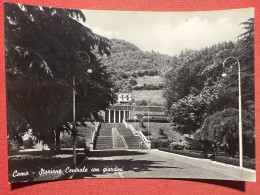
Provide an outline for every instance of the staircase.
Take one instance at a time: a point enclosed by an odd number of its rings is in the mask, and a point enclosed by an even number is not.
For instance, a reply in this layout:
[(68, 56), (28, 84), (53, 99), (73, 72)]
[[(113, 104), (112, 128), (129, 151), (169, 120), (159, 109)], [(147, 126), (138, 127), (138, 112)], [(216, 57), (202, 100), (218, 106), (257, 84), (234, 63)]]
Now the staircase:
[(120, 135), (123, 135), (124, 137), (127, 136), (134, 136), (131, 130), (126, 128), (124, 124), (120, 123), (122, 124), (117, 124), (116, 127)]
[[(142, 139), (138, 136), (130, 135), (131, 136), (127, 135), (129, 136), (124, 136), (126, 142), (130, 150), (131, 149), (138, 149), (139, 147), (139, 143)], [(144, 146), (146, 144), (143, 144), (143, 148)]]
[(96, 148), (97, 150), (112, 149), (113, 149), (113, 142), (112, 138), (113, 140), (112, 136), (99, 136), (97, 137)]
[(98, 150), (113, 149), (113, 143), (112, 130), (112, 126), (113, 128), (112, 124), (101, 124), (101, 126), (99, 132), (99, 136), (97, 137), (96, 146), (95, 148)]
[[(142, 140), (141, 137), (137, 136), (134, 135), (131, 130), (126, 128), (124, 124), (120, 123), (115, 124), (111, 124), (105, 123), (107, 124), (102, 124), (99, 132), (99, 136), (97, 137), (96, 148), (96, 149), (100, 150), (109, 149), (113, 149), (113, 142), (112, 129), (113, 127), (116, 128), (119, 134), (119, 135), (123, 136), (128, 147), (128, 148), (133, 149), (139, 149), (139, 144), (141, 141)], [(124, 148), (124, 144), (122, 143), (122, 139), (121, 139), (118, 137), (117, 136), (115, 141), (114, 139), (114, 142), (116, 146), (116, 148)], [(147, 148), (145, 144), (143, 142), (143, 147), (144, 149)]]
[[(116, 127), (119, 133), (119, 134), (123, 135), (124, 138), (128, 146), (128, 148), (133, 149), (139, 149), (139, 144), (142, 140), (139, 136), (135, 136), (130, 129), (127, 129), (124, 124), (120, 123), (122, 124), (117, 124), (117, 127)], [(145, 144), (143, 142), (143, 148), (147, 148)]]

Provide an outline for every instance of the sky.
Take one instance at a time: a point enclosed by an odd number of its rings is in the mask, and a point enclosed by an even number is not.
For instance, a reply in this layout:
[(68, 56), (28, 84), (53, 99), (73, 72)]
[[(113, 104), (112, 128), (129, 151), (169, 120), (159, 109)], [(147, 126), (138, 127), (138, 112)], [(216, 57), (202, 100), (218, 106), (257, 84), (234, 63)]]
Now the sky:
[(182, 50), (189, 49), (200, 49), (206, 47), (225, 41), (236, 41), (238, 36), (239, 35), (244, 32), (240, 23), (246, 21), (250, 18), (254, 17), (254, 8), (245, 8), (247, 9), (242, 9), (219, 11), (187, 12), (151, 12), (129, 11), (108, 11), (86, 10), (82, 10), (86, 18), (85, 25), (91, 29), (95, 33), (110, 38), (114, 38), (123, 39), (134, 44), (142, 50), (145, 51), (152, 51), (170, 55), (178, 55)]

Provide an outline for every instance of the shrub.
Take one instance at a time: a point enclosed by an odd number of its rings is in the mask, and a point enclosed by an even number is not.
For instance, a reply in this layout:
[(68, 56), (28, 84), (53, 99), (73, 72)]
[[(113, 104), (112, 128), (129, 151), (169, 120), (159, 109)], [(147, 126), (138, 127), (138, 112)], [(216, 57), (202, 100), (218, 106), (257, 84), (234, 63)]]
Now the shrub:
[(204, 149), (203, 145), (200, 141), (186, 137), (185, 138), (185, 149), (190, 150), (202, 150)]
[(86, 139), (82, 137), (78, 136), (76, 142), (76, 147), (81, 148), (86, 148)]
[(15, 152), (19, 151), (20, 147), (20, 143), (19, 145), (18, 141), (10, 140), (8, 140), (8, 151), (11, 152)]
[(126, 122), (139, 122), (139, 120), (137, 119), (127, 119)]
[[(164, 118), (151, 118), (150, 117), (149, 122), (163, 123), (170, 123), (170, 121), (168, 119)], [(145, 118), (144, 122), (148, 122), (147, 118), (146, 120)]]
[[(170, 123), (168, 119), (164, 118), (151, 118), (150, 116), (149, 121), (149, 122), (164, 123)], [(139, 122), (139, 120), (137, 119), (127, 119), (126, 122)], [(147, 122), (148, 122), (148, 119), (146, 118), (142, 121)]]
[[(239, 160), (240, 159), (231, 157), (223, 156), (216, 156), (215, 159), (216, 161), (228, 164), (235, 165), (235, 166), (239, 166)], [(243, 159), (243, 166), (246, 168), (255, 169), (255, 160), (247, 160)]]
[(185, 146), (184, 145), (179, 143), (180, 142), (174, 142), (170, 144), (170, 149), (172, 149), (183, 150)]
[(34, 144), (32, 137), (27, 138), (29, 139), (23, 141), (23, 145), (26, 150), (26, 148), (30, 148), (35, 145)]
[[(148, 136), (148, 131), (142, 131), (142, 132), (144, 136)], [(151, 134), (151, 132), (149, 132), (149, 137)]]
[(199, 152), (190, 151), (186, 150), (178, 150), (167, 148), (158, 148), (159, 150), (168, 152), (182, 155), (196, 158), (204, 158), (204, 154), (203, 153), (199, 151)]
[[(61, 135), (60, 139), (60, 143), (61, 147), (66, 148), (73, 147), (73, 139), (72, 134), (69, 134), (65, 132)], [(81, 148), (85, 148), (86, 146), (86, 139), (84, 137), (78, 136), (76, 138), (76, 147)]]
[(65, 148), (72, 147), (73, 143), (72, 135), (66, 132), (63, 132), (61, 135), (60, 139), (60, 143), (61, 147)]
[(151, 148), (159, 148), (160, 147), (169, 148), (172, 141), (168, 140), (151, 140)]
[(161, 127), (159, 130), (159, 135), (164, 135), (164, 131)]

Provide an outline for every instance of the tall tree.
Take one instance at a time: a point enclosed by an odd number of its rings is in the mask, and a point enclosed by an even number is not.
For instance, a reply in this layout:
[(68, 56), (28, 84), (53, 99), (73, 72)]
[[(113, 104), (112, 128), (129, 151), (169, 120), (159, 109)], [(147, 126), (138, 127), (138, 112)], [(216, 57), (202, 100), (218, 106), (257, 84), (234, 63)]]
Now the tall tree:
[[(106, 67), (96, 60), (96, 56), (91, 52), (96, 48), (100, 54), (109, 54), (109, 40), (95, 34), (88, 28), (80, 23), (86, 19), (81, 11), (77, 10), (24, 5), (19, 4), (4, 3), (6, 67), (7, 97), (7, 103), (10, 104), (15, 111), (30, 124), (38, 138), (44, 140), (54, 149), (54, 129), (60, 129), (63, 124), (72, 118), (72, 78), (76, 77), (76, 86), (77, 98), (81, 102), (90, 102), (90, 98), (92, 103), (86, 104), (87, 108), (83, 106), (77, 106), (84, 111), (77, 112), (79, 120), (83, 115), (89, 119), (91, 115), (97, 118), (99, 112), (107, 107), (110, 103), (114, 102), (114, 96), (111, 90), (112, 84), (109, 80), (109, 76), (106, 71)], [(87, 69), (93, 68), (93, 75), (88, 75)], [(102, 100), (100, 96), (104, 97)]]
[[(238, 41), (234, 42), (225, 42), (195, 51), (191, 50), (184, 51), (179, 55), (174, 57), (172, 67), (165, 75), (165, 91), (164, 95), (167, 101), (167, 106), (169, 113), (169, 117), (173, 125), (174, 130), (184, 133), (193, 133), (197, 130), (203, 129), (204, 135), (209, 134), (211, 136), (204, 136), (203, 140), (212, 141), (214, 136), (216, 137), (214, 128), (229, 117), (232, 119), (232, 123), (228, 124), (234, 131), (238, 131), (235, 124), (237, 121), (237, 115), (231, 114), (237, 112), (238, 104), (238, 68), (235, 60), (228, 60), (226, 64), (225, 70), (223, 70), (223, 61), (228, 57), (235, 57), (239, 59), (241, 66), (242, 100), (242, 106), (246, 119), (243, 120), (246, 130), (243, 132), (249, 136), (245, 140), (244, 144), (253, 146), (254, 140), (254, 112), (254, 19), (250, 19), (242, 24), (246, 32), (240, 35)], [(221, 77), (223, 71), (228, 72), (228, 76), (224, 78)], [(237, 150), (233, 146), (233, 155)], [(231, 113), (230, 116), (220, 113)], [(224, 139), (222, 137), (218, 139)], [(229, 112), (224, 111), (229, 110)], [(250, 123), (250, 125), (245, 125)]]

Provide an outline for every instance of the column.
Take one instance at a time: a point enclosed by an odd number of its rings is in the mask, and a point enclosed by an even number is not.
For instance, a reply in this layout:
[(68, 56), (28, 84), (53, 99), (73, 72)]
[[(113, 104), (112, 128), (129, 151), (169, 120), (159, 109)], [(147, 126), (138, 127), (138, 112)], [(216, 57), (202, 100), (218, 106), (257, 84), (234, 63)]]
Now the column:
[(111, 110), (109, 108), (109, 114), (108, 112), (109, 118), (108, 119), (108, 123), (111, 123), (111, 118), (110, 113), (111, 115)]
[(121, 123), (121, 110), (119, 110), (119, 123)]
[(116, 111), (114, 109), (114, 123), (116, 123)]
[(125, 109), (124, 111), (124, 118), (126, 121)]

